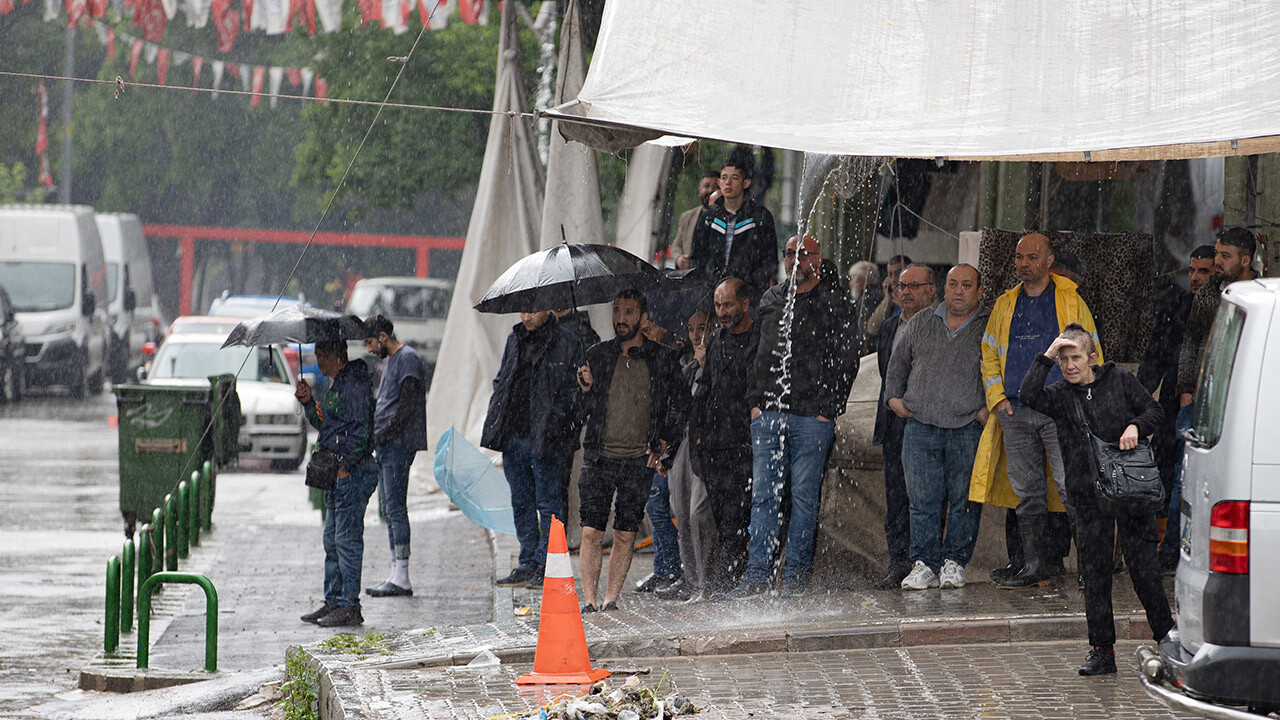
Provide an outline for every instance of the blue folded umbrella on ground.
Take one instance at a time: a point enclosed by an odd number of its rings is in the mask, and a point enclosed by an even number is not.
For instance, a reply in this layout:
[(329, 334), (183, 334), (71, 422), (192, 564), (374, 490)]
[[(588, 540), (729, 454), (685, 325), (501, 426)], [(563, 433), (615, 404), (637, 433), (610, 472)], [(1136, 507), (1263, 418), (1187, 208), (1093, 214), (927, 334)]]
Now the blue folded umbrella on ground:
[(503, 474), (487, 456), (451, 427), (443, 433), (437, 446), (434, 459), (434, 474), (436, 481), (453, 503), (471, 520), (482, 527), (498, 532), (514, 535), (515, 531), (509, 486)]

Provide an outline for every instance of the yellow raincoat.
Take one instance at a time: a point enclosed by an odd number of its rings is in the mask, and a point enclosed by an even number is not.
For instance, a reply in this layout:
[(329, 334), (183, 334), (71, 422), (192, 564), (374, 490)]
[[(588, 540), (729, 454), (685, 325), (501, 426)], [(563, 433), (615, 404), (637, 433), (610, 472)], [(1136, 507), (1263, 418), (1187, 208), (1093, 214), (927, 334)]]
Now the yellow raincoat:
[[(1004, 373), (1012, 316), (1021, 287), (1020, 283), (998, 298), (988, 320), (982, 343), (982, 368), (987, 407), (991, 414), (982, 434), (972, 471), (969, 500), (1014, 509), (1019, 501), (1008, 480), (1002, 430), (994, 406), (1006, 397)], [(1052, 274), (1059, 331), (1071, 323), (1078, 323), (1093, 335), (1099, 365), (1103, 362), (1102, 350), (1094, 320), (1086, 304), (1077, 292), (1077, 285), (1066, 277)], [(1050, 512), (1063, 512), (1065, 508), (1051, 478), (1047, 478), (1047, 501)]]

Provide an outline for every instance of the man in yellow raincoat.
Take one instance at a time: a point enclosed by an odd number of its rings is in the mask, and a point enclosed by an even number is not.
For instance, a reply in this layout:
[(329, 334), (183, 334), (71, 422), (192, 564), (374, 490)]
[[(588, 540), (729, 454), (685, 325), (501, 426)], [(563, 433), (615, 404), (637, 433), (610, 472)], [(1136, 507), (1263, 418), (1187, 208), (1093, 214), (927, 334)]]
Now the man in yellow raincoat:
[(973, 468), (970, 491), (971, 501), (1016, 509), (1022, 540), (1023, 566), (1016, 574), (994, 578), (999, 586), (1013, 588), (1041, 585), (1049, 580), (1049, 570), (1045, 561), (1048, 512), (1065, 510), (1061, 498), (1066, 496), (1061, 456), (1053, 420), (1018, 403), (1017, 394), (1023, 376), (1033, 360), (1069, 323), (1078, 322), (1092, 334), (1102, 363), (1100, 342), (1092, 315), (1071, 279), (1049, 272), (1055, 258), (1049, 239), (1040, 233), (1029, 233), (1018, 242), (1014, 267), (1021, 282), (998, 298), (988, 321), (982, 344), (982, 372), (987, 406), (995, 422), (986, 423)]

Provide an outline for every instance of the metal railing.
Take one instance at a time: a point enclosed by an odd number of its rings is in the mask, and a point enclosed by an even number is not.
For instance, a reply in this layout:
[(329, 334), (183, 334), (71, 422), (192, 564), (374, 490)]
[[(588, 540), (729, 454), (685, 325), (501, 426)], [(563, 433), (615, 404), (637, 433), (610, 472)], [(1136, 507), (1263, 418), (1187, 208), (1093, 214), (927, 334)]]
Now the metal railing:
[(216, 589), (211, 581), (205, 575), (193, 573), (161, 572), (149, 577), (139, 589), (138, 600), (137, 669), (148, 669), (151, 598), (153, 591), (162, 583), (197, 584), (203, 589), (206, 597), (206, 621), (205, 670), (211, 673), (217, 671), (217, 629), (218, 601)]
[[(192, 472), (190, 480), (182, 480), (152, 513), (150, 523), (141, 527), (136, 545), (132, 537), (126, 541), (120, 554), (112, 556), (107, 563), (103, 653), (113, 656), (118, 650), (121, 632), (132, 632), (136, 604), (140, 648), (148, 641), (150, 596), (164, 582), (191, 583), (203, 585), (214, 609), (209, 625), (212, 647), (206, 647), (206, 668), (212, 672), (216, 661), (216, 594), (210, 581), (201, 574), (177, 573), (180, 559), (188, 559), (191, 547), (199, 547), (201, 531), (211, 532), (212, 487), (214, 468), (212, 461), (205, 461), (199, 469)], [(145, 668), (145, 652), (139, 651), (139, 668)], [(178, 575), (181, 579), (166, 579), (150, 582), (163, 574), (169, 576)]]

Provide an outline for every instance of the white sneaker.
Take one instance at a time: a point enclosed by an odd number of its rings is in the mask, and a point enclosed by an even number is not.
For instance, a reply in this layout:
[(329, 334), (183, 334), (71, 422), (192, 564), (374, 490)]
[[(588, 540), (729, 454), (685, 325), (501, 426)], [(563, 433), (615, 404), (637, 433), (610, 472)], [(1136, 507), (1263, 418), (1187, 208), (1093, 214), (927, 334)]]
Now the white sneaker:
[(911, 571), (901, 583), (901, 588), (905, 590), (924, 590), (930, 588), (939, 586), (938, 576), (923, 561), (916, 561)]
[(965, 586), (965, 568), (953, 560), (947, 558), (942, 566), (940, 574), (940, 588), (961, 588)]

